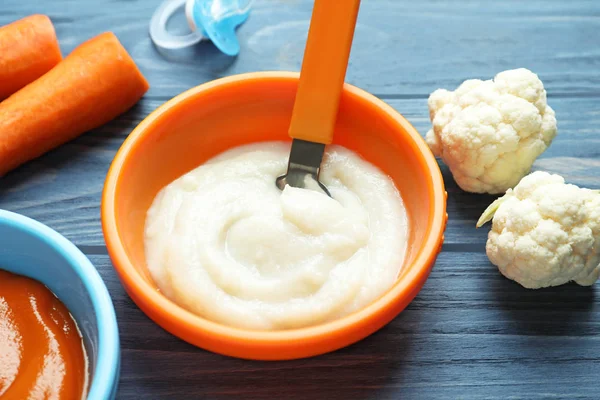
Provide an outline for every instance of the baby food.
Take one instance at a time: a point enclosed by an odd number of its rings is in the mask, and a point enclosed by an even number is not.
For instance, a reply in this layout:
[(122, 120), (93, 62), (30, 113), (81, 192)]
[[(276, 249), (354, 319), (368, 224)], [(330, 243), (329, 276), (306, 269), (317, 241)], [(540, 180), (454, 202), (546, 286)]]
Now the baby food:
[(71, 400), (84, 398), (87, 381), (87, 361), (82, 340), (76, 325), (65, 306), (42, 284), (32, 279), (0, 270), (0, 398), (12, 399), (51, 400)]
[(269, 142), (242, 146), (225, 152), (173, 181), (158, 193), (147, 214), (145, 236), (147, 267), (160, 291), (182, 307), (205, 318), (234, 327), (262, 330), (279, 330), (305, 327), (336, 319), (366, 306), (384, 293), (395, 282), (404, 260), (407, 245), (408, 221), (403, 201), (391, 178), (355, 153), (341, 146), (329, 146), (324, 158), (320, 178), (332, 194), (331, 198), (319, 192), (287, 186), (282, 192), (275, 185), (276, 177), (286, 172), (290, 147), (285, 142)]

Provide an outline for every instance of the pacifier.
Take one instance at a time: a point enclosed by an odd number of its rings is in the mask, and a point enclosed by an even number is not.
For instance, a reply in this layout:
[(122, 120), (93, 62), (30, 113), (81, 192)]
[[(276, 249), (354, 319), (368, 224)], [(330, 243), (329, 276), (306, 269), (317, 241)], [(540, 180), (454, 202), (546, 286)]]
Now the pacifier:
[[(155, 45), (164, 49), (179, 49), (192, 46), (203, 40), (211, 40), (220, 51), (230, 56), (236, 56), (240, 50), (240, 45), (236, 35), (236, 28), (245, 22), (250, 12), (252, 0), (166, 0), (155, 10), (150, 23), (150, 36)], [(168, 32), (166, 28), (168, 21), (181, 7), (185, 7), (186, 19), (191, 32), (185, 35), (174, 35)]]

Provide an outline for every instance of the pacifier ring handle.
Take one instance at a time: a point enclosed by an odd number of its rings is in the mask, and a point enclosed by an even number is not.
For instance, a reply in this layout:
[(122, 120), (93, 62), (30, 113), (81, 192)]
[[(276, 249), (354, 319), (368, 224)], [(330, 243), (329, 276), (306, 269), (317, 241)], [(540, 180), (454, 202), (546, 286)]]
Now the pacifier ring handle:
[[(193, 1), (185, 0), (164, 0), (162, 4), (155, 10), (150, 23), (149, 31), (152, 41), (159, 47), (166, 49), (179, 49), (191, 46), (201, 41), (204, 37), (201, 30), (197, 29), (193, 22), (189, 17), (189, 8), (193, 5)], [(166, 30), (168, 20), (176, 13), (174, 12), (185, 6), (186, 10), (186, 17), (189, 25), (192, 32), (185, 35), (173, 35)]]

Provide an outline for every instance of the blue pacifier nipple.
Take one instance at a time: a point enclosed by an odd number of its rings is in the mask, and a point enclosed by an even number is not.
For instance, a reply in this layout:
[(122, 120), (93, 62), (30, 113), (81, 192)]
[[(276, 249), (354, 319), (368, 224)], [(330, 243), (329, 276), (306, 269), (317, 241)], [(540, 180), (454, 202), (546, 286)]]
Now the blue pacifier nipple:
[[(240, 45), (236, 35), (236, 28), (245, 22), (250, 12), (252, 0), (165, 0), (156, 10), (150, 22), (150, 35), (152, 40), (157, 46), (167, 49), (177, 49), (191, 46), (205, 39), (210, 39), (219, 50), (230, 56), (236, 56), (240, 50)], [(181, 6), (185, 6), (185, 12), (188, 24), (192, 32), (186, 35), (179, 36), (168, 33), (166, 27), (168, 20)]]

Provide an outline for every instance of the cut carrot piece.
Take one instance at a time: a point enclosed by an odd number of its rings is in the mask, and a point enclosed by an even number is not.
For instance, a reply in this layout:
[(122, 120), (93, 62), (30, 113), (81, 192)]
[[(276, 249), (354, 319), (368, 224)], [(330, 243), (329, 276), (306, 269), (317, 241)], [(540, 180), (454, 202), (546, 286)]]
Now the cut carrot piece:
[(35, 158), (77, 137), (87, 131), (103, 125), (129, 109), (146, 93), (150, 86), (130, 56), (112, 32), (106, 32), (84, 42), (49, 72), (0, 103), (0, 176), (22, 164)]
[(62, 56), (56, 34), (52, 22), (48, 16), (35, 14), (11, 23), (0, 28), (0, 100), (4, 99), (46, 73), (62, 60)]

